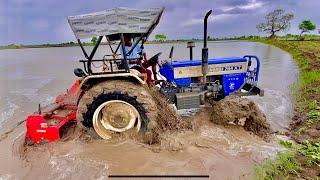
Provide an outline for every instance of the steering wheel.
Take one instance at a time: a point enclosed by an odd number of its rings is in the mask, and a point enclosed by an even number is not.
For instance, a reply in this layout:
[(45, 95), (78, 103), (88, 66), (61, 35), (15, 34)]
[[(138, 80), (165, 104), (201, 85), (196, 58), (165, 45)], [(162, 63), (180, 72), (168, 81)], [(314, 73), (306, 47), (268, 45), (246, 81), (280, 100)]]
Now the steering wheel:
[(160, 52), (156, 54), (150, 58), (149, 59), (148, 61), (152, 64), (158, 64), (158, 62), (159, 56), (163, 53), (161, 52)]

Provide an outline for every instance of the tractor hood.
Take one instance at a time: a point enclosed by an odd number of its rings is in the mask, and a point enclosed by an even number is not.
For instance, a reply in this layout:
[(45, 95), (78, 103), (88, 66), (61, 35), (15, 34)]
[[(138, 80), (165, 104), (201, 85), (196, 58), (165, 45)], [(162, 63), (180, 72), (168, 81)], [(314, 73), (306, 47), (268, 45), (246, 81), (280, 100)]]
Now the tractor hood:
[(83, 39), (90, 38), (96, 36), (100, 36), (111, 35), (121, 33), (127, 33), (139, 35), (139, 34), (151, 32), (158, 23), (164, 9), (163, 7), (159, 8), (152, 8), (144, 10), (133, 9), (125, 8), (116, 8), (93, 13), (74, 16), (69, 16), (68, 19), (69, 24), (77, 39)]
[[(193, 61), (187, 60), (174, 61), (171, 63), (167, 63), (162, 66), (159, 71), (161, 75), (165, 77), (169, 81), (174, 81), (178, 85), (184, 86), (188, 81), (187, 85), (189, 85), (191, 81), (191, 78), (202, 77), (201, 60), (197, 60), (191, 60)], [(222, 58), (208, 59), (208, 76), (213, 76), (231, 74), (245, 74), (248, 69), (248, 60), (243, 57), (232, 57), (228, 58)]]

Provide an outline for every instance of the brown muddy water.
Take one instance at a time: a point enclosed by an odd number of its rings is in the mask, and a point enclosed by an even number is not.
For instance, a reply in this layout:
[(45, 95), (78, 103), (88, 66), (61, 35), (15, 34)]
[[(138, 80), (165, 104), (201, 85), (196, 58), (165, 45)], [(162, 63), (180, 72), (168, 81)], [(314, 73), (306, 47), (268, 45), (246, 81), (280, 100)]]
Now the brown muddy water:
[[(25, 131), (25, 124), (20, 125), (0, 141), (0, 179), (105, 179), (111, 174), (139, 174), (158, 175), (162, 174), (179, 175), (210, 175), (210, 179), (251, 179), (254, 166), (266, 158), (275, 156), (276, 152), (283, 149), (277, 145), (275, 137), (269, 144), (239, 127), (226, 127), (203, 122), (201, 127), (194, 131), (169, 133), (165, 135), (163, 143), (155, 147), (128, 140), (113, 144), (100, 140), (86, 142), (76, 139), (46, 144), (31, 148), (24, 149), (22, 145)], [(6, 50), (0, 50), (0, 136), (28, 114), (36, 111), (38, 102), (44, 105), (53, 101), (56, 95), (66, 90), (76, 78), (73, 74), (73, 69), (82, 65), (76, 61), (83, 58), (79, 47), (66, 47), (64, 48), (53, 48)], [(298, 73), (297, 67), (293, 63), (291, 56), (277, 48), (271, 46), (253, 42), (217, 42), (208, 44), (209, 48), (209, 57), (238, 56), (249, 54), (257, 55), (262, 61), (259, 86), (265, 89), (265, 97), (250, 97), (266, 115), (268, 121), (274, 131), (286, 131), (293, 111), (292, 84), (297, 81)], [(146, 51), (150, 56), (160, 51), (162, 52), (161, 59), (167, 59), (171, 45), (163, 44), (155, 45), (146, 45)], [(185, 44), (174, 44), (174, 59), (188, 59), (188, 50)], [(188, 117), (195, 121), (207, 122), (205, 112), (201, 112), (195, 117)], [(197, 43), (194, 53), (195, 58), (201, 58), (201, 44)], [(104, 53), (99, 50), (95, 58), (101, 58)], [(80, 132), (74, 132), (75, 137)]]

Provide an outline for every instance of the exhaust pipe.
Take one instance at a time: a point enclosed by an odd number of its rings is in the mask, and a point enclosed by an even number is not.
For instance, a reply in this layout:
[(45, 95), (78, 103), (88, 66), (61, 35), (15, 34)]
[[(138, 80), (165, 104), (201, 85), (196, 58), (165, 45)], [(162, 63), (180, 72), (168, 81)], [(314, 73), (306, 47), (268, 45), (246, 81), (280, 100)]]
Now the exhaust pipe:
[(212, 10), (211, 10), (207, 12), (204, 19), (204, 45), (202, 49), (202, 67), (203, 81), (204, 85), (206, 82), (206, 77), (208, 70), (208, 56), (207, 39), (207, 22), (208, 18), (212, 12)]

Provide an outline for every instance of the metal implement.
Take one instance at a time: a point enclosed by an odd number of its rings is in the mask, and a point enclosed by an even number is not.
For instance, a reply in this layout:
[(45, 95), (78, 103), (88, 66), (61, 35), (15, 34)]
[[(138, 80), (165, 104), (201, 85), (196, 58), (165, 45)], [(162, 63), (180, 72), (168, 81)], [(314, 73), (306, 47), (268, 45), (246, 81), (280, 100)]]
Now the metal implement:
[(33, 141), (35, 143), (39, 143), (44, 141), (48, 141), (52, 142), (60, 139), (62, 135), (61, 129), (68, 123), (72, 121), (76, 122), (77, 100), (79, 95), (78, 90), (80, 84), (78, 80), (77, 80), (66, 94), (62, 94), (57, 97), (55, 103), (46, 107), (42, 108), (38, 113), (28, 116), (26, 120), (26, 125), (27, 129), (26, 138)]

